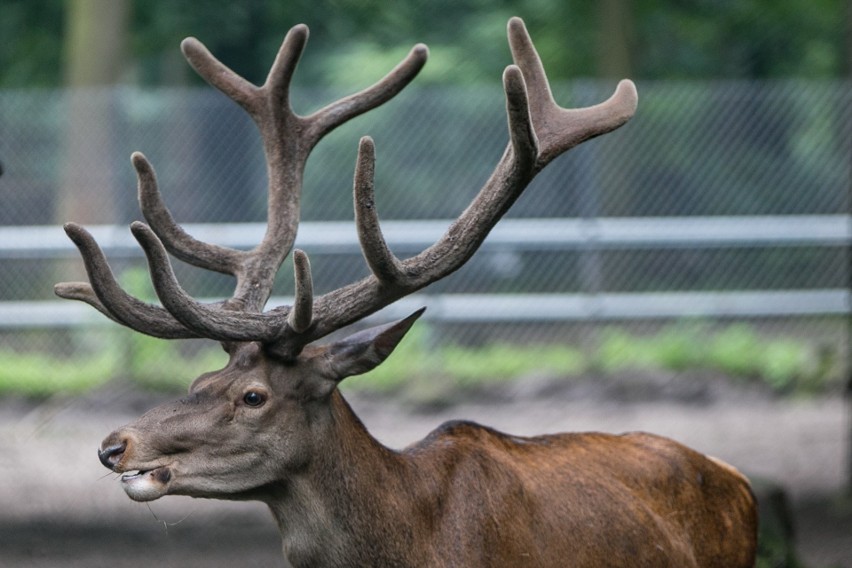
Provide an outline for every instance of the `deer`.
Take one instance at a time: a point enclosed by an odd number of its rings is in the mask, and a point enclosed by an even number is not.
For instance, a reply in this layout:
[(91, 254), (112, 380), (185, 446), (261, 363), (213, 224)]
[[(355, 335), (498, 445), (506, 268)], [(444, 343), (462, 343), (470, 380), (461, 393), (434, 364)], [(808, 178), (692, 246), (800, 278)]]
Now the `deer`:
[[(748, 479), (732, 466), (666, 438), (647, 433), (564, 433), (519, 438), (469, 421), (449, 421), (403, 450), (389, 449), (370, 434), (337, 387), (343, 379), (370, 371), (387, 358), (424, 311), (325, 343), (317, 341), (456, 271), (467, 261), (540, 170), (571, 147), (620, 127), (634, 115), (638, 100), (635, 84), (623, 79), (608, 100), (587, 108), (567, 109), (555, 103), (542, 63), (523, 21), (513, 17), (506, 26), (513, 63), (503, 73), (509, 141), (493, 172), (471, 202), (435, 243), (407, 260), (396, 258), (383, 236), (374, 199), (375, 143), (369, 136), (359, 141), (353, 184), (355, 224), (369, 276), (315, 297), (309, 257), (294, 246), (305, 163), (316, 144), (335, 127), (390, 100), (412, 81), (427, 60), (428, 48), (418, 43), (398, 65), (374, 85), (303, 116), (290, 108), (290, 83), (308, 38), (308, 27), (298, 24), (288, 32), (262, 86), (250, 83), (215, 58), (196, 38), (186, 38), (180, 47), (195, 72), (243, 108), (259, 129), (268, 172), (268, 225), (260, 243), (251, 250), (239, 250), (196, 240), (174, 220), (160, 193), (154, 169), (142, 153), (132, 154), (143, 221), (129, 226), (144, 252), (159, 303), (146, 302), (122, 290), (97, 242), (85, 228), (70, 222), (63, 228), (80, 252), (89, 281), (57, 283), (57, 296), (86, 302), (115, 322), (144, 334), (166, 339), (200, 338), (218, 341), (229, 355), (226, 367), (195, 378), (184, 398), (157, 406), (105, 437), (97, 452), (102, 464), (117, 474), (129, 499), (144, 502), (171, 495), (265, 503), (279, 527), (285, 559), (295, 567), (389, 566), (424, 567), (518, 566), (747, 567), (755, 562), (757, 510)], [(233, 276), (234, 294), (222, 301), (201, 302), (183, 290), (174, 273), (170, 255), (193, 266)], [(295, 285), (293, 304), (266, 309), (276, 274), (292, 250)]]

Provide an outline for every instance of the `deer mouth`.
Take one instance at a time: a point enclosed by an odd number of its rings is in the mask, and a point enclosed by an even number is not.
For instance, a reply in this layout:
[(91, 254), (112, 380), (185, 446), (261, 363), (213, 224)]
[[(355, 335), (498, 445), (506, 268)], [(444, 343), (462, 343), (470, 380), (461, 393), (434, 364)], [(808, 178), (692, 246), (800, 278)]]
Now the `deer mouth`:
[(150, 501), (159, 498), (167, 493), (169, 484), (172, 478), (171, 470), (166, 466), (162, 466), (152, 469), (141, 469), (124, 472), (120, 477), (120, 481), (125, 492), (130, 498), (136, 501)]

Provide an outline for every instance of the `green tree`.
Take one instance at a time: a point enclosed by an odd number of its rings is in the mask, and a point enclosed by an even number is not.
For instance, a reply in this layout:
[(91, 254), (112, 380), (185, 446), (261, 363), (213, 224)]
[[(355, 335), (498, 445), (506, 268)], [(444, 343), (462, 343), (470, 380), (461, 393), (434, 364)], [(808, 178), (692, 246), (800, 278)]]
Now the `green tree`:
[[(836, 77), (849, 75), (852, 15), (851, 0), (605, 0), (593, 2), (574, 0), (402, 0), (391, 3), (372, 0), (287, 1), (271, 0), (202, 0), (178, 2), (171, 0), (133, 0), (127, 28), (129, 62), (122, 78), (147, 85), (177, 84), (195, 80), (177, 51), (178, 42), (187, 35), (197, 36), (228, 64), (239, 67), (252, 81), (261, 81), (287, 29), (300, 21), (311, 26), (312, 40), (299, 74), (302, 84), (336, 84), (360, 82), (403, 53), (416, 41), (428, 43), (433, 55), (421, 81), (445, 83), (491, 82), (507, 61), (503, 26), (510, 15), (524, 17), (554, 80), (588, 76), (623, 76), (625, 68), (638, 79), (789, 77)], [(0, 86), (57, 86), (62, 83), (63, 29), (70, 5), (60, 0), (0, 0), (0, 37)]]

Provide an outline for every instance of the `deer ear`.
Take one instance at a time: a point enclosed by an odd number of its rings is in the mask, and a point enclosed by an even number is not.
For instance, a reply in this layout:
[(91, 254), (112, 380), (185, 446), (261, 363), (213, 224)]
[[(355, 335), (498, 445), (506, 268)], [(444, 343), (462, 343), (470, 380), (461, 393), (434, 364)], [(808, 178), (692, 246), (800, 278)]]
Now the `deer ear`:
[(336, 383), (347, 377), (368, 372), (383, 362), (392, 352), (417, 319), (421, 316), (426, 308), (422, 308), (405, 319), (361, 331), (328, 346), (324, 354), (332, 378)]

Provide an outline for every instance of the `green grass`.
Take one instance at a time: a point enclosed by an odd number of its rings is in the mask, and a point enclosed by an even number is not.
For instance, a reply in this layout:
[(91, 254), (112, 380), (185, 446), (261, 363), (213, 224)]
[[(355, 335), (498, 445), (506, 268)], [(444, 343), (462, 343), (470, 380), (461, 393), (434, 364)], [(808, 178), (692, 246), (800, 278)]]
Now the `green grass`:
[(211, 347), (191, 356), (181, 352), (178, 343), (153, 338), (122, 329), (111, 335), (94, 350), (81, 345), (78, 356), (57, 357), (50, 354), (35, 352), (17, 352), (10, 349), (0, 349), (0, 394), (15, 394), (38, 398), (60, 393), (69, 394), (81, 393), (114, 380), (128, 381), (150, 390), (180, 391), (185, 389), (192, 380), (201, 373), (222, 367), (228, 358), (221, 349)]
[(80, 393), (105, 383), (115, 375), (118, 359), (117, 354), (105, 352), (83, 359), (67, 359), (59, 360), (37, 353), (17, 353), (5, 349), (0, 351), (0, 394), (11, 393), (21, 394), (30, 397), (43, 397), (58, 393)]
[(489, 382), (513, 380), (531, 373), (550, 373), (562, 375), (576, 375), (586, 370), (586, 360), (580, 351), (570, 346), (527, 346), (504, 343), (495, 343), (477, 347), (466, 347), (454, 345), (432, 346), (429, 341), (430, 331), (428, 326), (418, 326), (411, 331), (390, 357), (381, 365), (362, 377), (349, 382), (358, 382), (351, 388), (363, 388), (374, 391), (390, 392), (413, 382), (451, 382), (459, 388), (471, 387)]
[(124, 371), (130, 380), (146, 388), (157, 390), (185, 390), (193, 379), (202, 373), (222, 368), (227, 362), (227, 354), (217, 346), (204, 349), (191, 356), (182, 353), (179, 348), (179, 344), (173, 341), (163, 340), (134, 333), (131, 333), (125, 342), (127, 355)]
[(709, 369), (745, 381), (762, 381), (776, 391), (819, 390), (834, 378), (838, 371), (834, 367), (835, 354), (819, 350), (815, 346), (788, 338), (765, 338), (746, 325), (736, 324), (715, 332), (699, 324), (676, 324), (653, 336), (635, 336), (617, 328), (605, 332), (595, 358), (595, 367), (610, 373), (628, 369), (684, 371), (690, 369)]
[[(445, 397), (460, 390), (537, 375), (569, 380), (588, 371), (611, 375), (634, 370), (680, 372), (697, 369), (712, 370), (744, 382), (753, 381), (764, 383), (776, 391), (797, 393), (823, 390), (838, 379), (836, 354), (790, 338), (774, 338), (762, 336), (749, 326), (739, 324), (716, 330), (707, 325), (680, 322), (651, 335), (636, 335), (615, 327), (603, 331), (585, 352), (571, 345), (548, 344), (528, 345), (493, 343), (477, 346), (443, 345), (436, 341), (430, 326), (421, 324), (415, 327), (386, 362), (365, 376), (351, 379), (343, 383), (349, 388), (389, 393), (401, 390), (419, 390), (425, 399)], [(190, 355), (183, 351), (179, 342), (159, 340), (121, 329), (110, 335), (108, 341), (97, 342), (95, 348), (81, 348), (81, 355), (63, 358), (41, 353), (18, 353), (8, 349), (0, 351), (0, 394), (15, 393), (31, 396), (47, 396), (56, 392), (79, 393), (117, 379), (135, 382), (144, 388), (175, 391), (182, 390), (200, 373), (220, 368), (227, 362), (224, 352), (213, 345)]]

